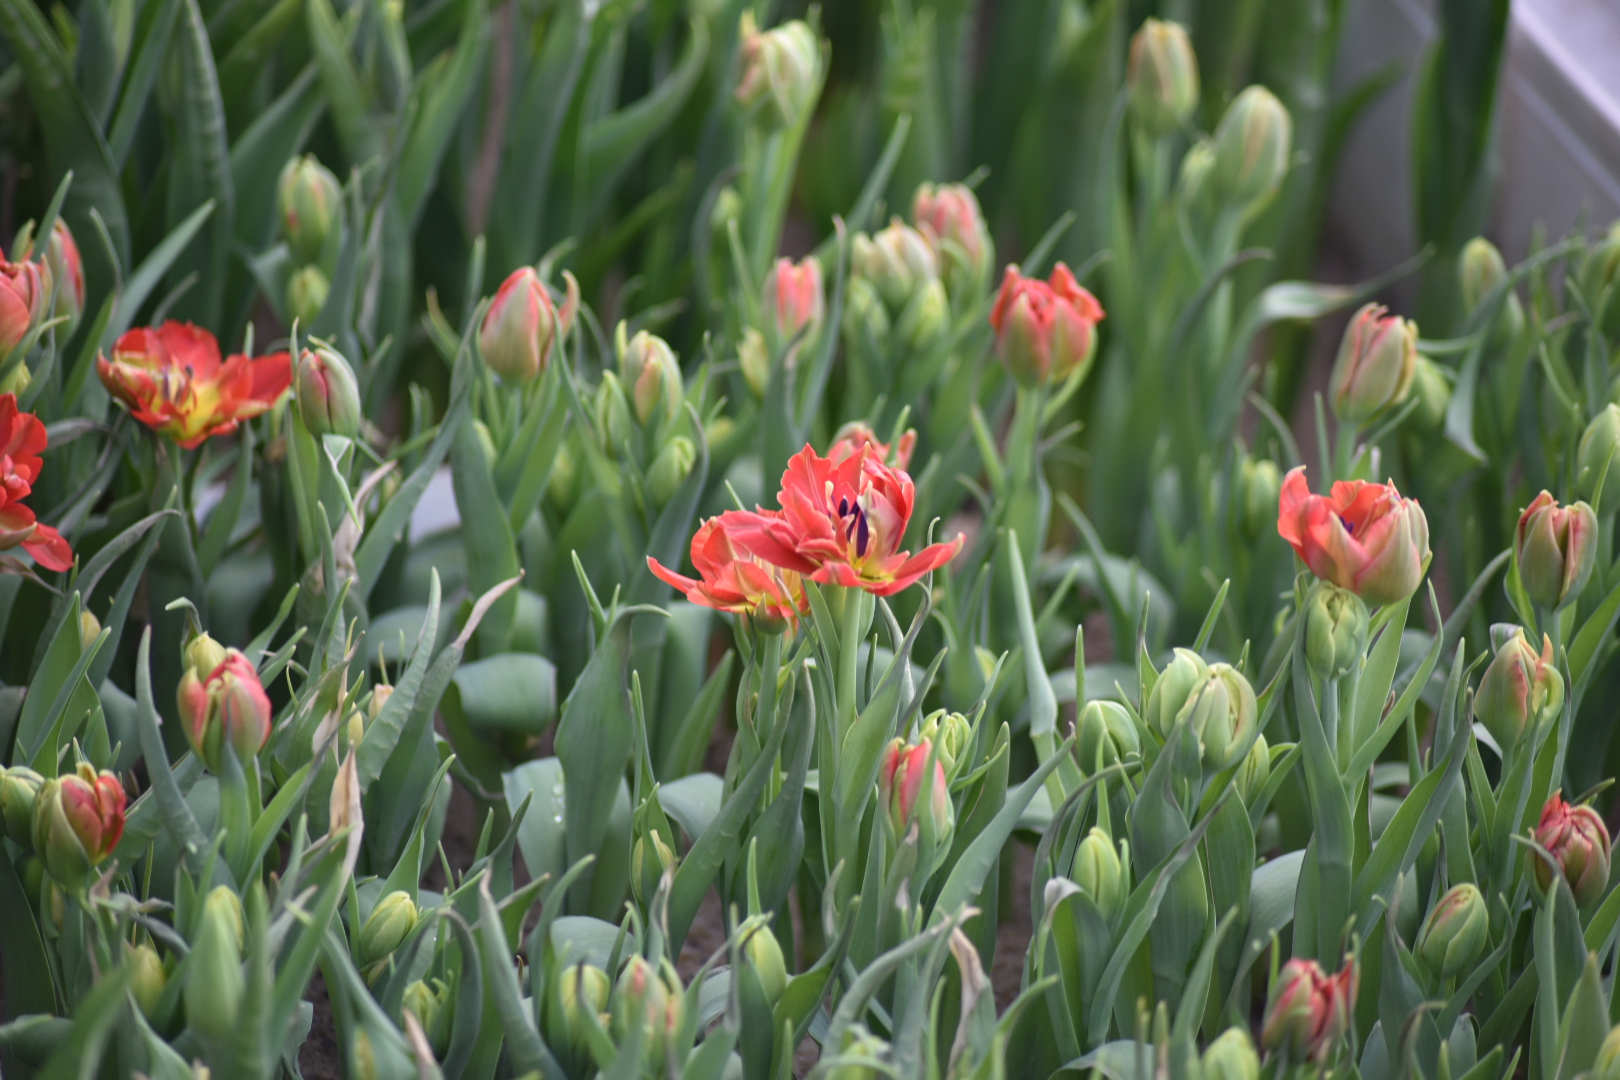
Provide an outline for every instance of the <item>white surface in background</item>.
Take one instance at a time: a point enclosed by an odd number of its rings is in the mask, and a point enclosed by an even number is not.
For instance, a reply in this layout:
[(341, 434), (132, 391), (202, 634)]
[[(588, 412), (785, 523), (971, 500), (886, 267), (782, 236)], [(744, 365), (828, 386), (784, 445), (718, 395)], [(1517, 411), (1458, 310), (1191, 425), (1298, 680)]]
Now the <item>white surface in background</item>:
[(409, 540), (413, 543), (427, 536), (460, 525), (459, 513), (454, 496), (450, 467), (442, 466), (434, 475), (412, 515), (410, 527)]

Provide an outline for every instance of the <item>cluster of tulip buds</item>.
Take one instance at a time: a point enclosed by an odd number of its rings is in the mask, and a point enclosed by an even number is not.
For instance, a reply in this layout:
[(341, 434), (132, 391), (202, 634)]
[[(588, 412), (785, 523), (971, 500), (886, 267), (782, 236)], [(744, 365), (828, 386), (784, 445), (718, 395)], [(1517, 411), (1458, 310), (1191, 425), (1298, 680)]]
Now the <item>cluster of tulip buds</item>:
[(1231, 665), (1221, 662), (1210, 664), (1192, 650), (1176, 648), (1173, 659), (1159, 675), (1143, 708), (1143, 719), (1154, 733), (1167, 741), (1183, 723), (1198, 740), (1203, 765), (1209, 772), (1220, 772), (1238, 763), (1249, 750), (1250, 735), (1254, 733), (1258, 722), (1258, 710), (1253, 688), (1245, 676)]
[(647, 493), (655, 509), (666, 504), (690, 473), (697, 459), (696, 444), (687, 432), (686, 391), (679, 361), (667, 341), (645, 330), (630, 335), (622, 322), (616, 331), (617, 370), (605, 371), (595, 394), (596, 427), (602, 441), (601, 449), (610, 459), (633, 462), (643, 470)]
[(1309, 1059), (1324, 1063), (1342, 1044), (1353, 1022), (1359, 978), (1358, 966), (1354, 958), (1347, 958), (1344, 967), (1337, 974), (1328, 975), (1315, 960), (1294, 958), (1288, 961), (1279, 972), (1269, 995), (1261, 1031), (1261, 1042), (1268, 1051), (1286, 1055), (1288, 1060), (1298, 1062)]
[[(55, 320), (56, 339), (66, 343), (78, 326), (85, 302), (86, 284), (79, 250), (68, 224), (57, 217), (44, 250), (37, 252), (32, 221), (24, 225), (13, 242), (10, 259), (0, 252), (0, 365), (4, 364), (18, 347), (40, 332), (49, 320)], [(30, 373), (26, 363), (17, 363), (0, 381), (0, 393), (21, 393), (29, 385)]]
[(735, 100), (757, 125), (767, 129), (789, 128), (799, 123), (816, 100), (820, 87), (822, 58), (821, 45), (810, 25), (796, 19), (765, 31), (759, 30), (753, 13), (750, 9), (742, 14), (739, 27), (741, 74), (734, 92)]
[(345, 229), (345, 211), (342, 187), (335, 176), (311, 154), (289, 159), (278, 180), (277, 202), (280, 230), (293, 266), (285, 285), (282, 308), (287, 319), (307, 328), (325, 307), (331, 287), (331, 277)]
[(30, 850), (60, 889), (79, 893), (91, 882), (93, 874), (116, 847), (123, 834), (127, 797), (123, 786), (113, 773), (82, 763), (75, 770), (50, 779), (23, 765), (0, 769), (0, 817), (4, 823), (4, 835), (26, 852)]
[(185, 648), (186, 669), (177, 690), (177, 702), (187, 741), (212, 772), (221, 772), (226, 746), (244, 767), (253, 760), (269, 739), (272, 723), (272, 706), (254, 666), (240, 650), (223, 648), (207, 634), (198, 634)]

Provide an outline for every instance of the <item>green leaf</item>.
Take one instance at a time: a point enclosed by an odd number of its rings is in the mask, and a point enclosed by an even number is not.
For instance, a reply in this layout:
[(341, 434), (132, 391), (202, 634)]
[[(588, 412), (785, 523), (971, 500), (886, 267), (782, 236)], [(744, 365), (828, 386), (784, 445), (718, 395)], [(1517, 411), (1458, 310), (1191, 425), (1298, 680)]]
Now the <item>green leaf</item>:
[(437, 436), (416, 468), (370, 524), (354, 558), (363, 596), (368, 598), (380, 578), (394, 546), (404, 535), (409, 525), (411, 516), (455, 438), (465, 405), (460, 403), (449, 410)]
[(308, 64), (269, 106), (258, 112), (250, 125), (237, 136), (230, 149), (230, 164), (237, 211), (235, 224), (237, 239), (250, 251), (258, 251), (269, 243), (276, 225), (276, 192), (280, 171), (286, 161), (301, 149), (326, 105), (316, 65)]
[[(469, 412), (462, 414), (456, 427), (451, 463), (454, 494), (461, 519), (470, 526), (461, 532), (467, 555), (468, 586), (479, 594), (523, 572), (513, 534), (497, 492), (492, 472)], [(515, 593), (498, 602), (479, 630), (480, 647), (486, 655), (505, 651), (518, 604)]]
[(299, 21), (303, 0), (276, 0), (241, 38), (232, 44), (218, 66), (218, 80), (222, 97), (233, 120), (239, 119), (243, 110), (252, 107), (252, 83), (271, 60), (283, 38)]
[(170, 282), (198, 273), (200, 281), (175, 303), (174, 317), (188, 318), (210, 327), (219, 325), (232, 239), (235, 208), (224, 107), (208, 36), (197, 0), (184, 0), (176, 42), (179, 87), (174, 116), (174, 151), (167, 178), (167, 220), (171, 230), (183, 223), (196, 207), (210, 200), (214, 205), (206, 237), (187, 246), (174, 261)]
[(131, 326), (138, 312), (174, 262), (196, 236), (215, 209), (215, 203), (211, 199), (200, 206), (170, 232), (147, 256), (136, 270), (128, 278), (119, 296), (115, 314), (108, 323), (102, 338), (102, 349), (110, 349), (118, 337)]
[(0, 908), (9, 913), (0, 923), (0, 973), (5, 991), (5, 1018), (35, 1013), (56, 1013), (60, 1008), (51, 977), (51, 965), (23, 883), (17, 876), (10, 859), (0, 857)]
[(181, 6), (181, 0), (161, 0), (143, 6), (135, 41), (131, 49), (122, 91), (108, 131), (108, 143), (113, 162), (120, 168), (127, 160), (154, 84), (165, 58)]
[(372, 95), (356, 69), (350, 53), (348, 34), (338, 20), (329, 0), (306, 0), (305, 8), (308, 33), (334, 123), (351, 162), (366, 163), (384, 155), (381, 126), (374, 123), (371, 115)]
[(417, 95), (415, 119), (404, 145), (395, 180), (395, 195), (399, 211), (409, 230), (414, 233), (422, 210), (434, 186), (444, 152), (459, 129), (483, 66), (491, 32), (484, 0), (463, 0), (464, 13), (460, 39), (447, 65), (435, 69)]

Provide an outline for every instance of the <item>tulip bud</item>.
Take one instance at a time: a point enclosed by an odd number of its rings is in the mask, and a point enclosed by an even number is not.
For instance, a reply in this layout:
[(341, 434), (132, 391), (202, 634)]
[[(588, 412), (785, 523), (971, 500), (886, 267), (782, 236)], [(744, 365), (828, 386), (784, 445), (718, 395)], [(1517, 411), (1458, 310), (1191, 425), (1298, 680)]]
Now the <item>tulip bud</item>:
[(1237, 96), (1225, 112), (1214, 135), (1215, 160), (1211, 178), (1216, 195), (1233, 208), (1249, 208), (1271, 196), (1281, 183), (1288, 169), (1292, 131), (1289, 110), (1268, 90), (1259, 86), (1250, 86)]
[(726, 185), (718, 193), (710, 215), (709, 222), (715, 247), (724, 252), (729, 248), (729, 223), (735, 220), (740, 221), (745, 213), (745, 204), (740, 194), (734, 186)]
[(330, 282), (323, 270), (317, 265), (312, 264), (294, 271), (287, 281), (285, 300), (285, 311), (288, 319), (297, 321), (301, 327), (306, 329), (316, 320), (326, 303), (330, 289)]
[[(177, 690), (178, 705), (187, 738), (193, 749), (210, 769), (216, 772), (221, 768), (223, 746), (228, 742), (238, 759), (244, 763), (256, 756), (268, 741), (272, 723), (272, 707), (253, 664), (238, 649), (225, 650), (223, 660), (212, 670), (194, 666), (188, 667)], [(211, 651), (205, 646), (197, 648), (195, 641), (187, 654), (207, 659)]]
[(1161, 137), (1174, 133), (1187, 122), (1199, 99), (1199, 76), (1196, 57), (1186, 30), (1178, 23), (1148, 18), (1130, 41), (1128, 80), (1132, 118), (1150, 135)]
[(897, 326), (898, 338), (915, 353), (925, 353), (945, 337), (950, 328), (950, 306), (943, 283), (936, 279), (926, 282), (914, 295), (902, 313)]
[(782, 949), (770, 927), (762, 925), (749, 934), (742, 949), (758, 978), (767, 1002), (774, 1008), (785, 990), (788, 978)]
[(1208, 138), (1201, 138), (1188, 148), (1182, 159), (1177, 180), (1177, 197), (1182, 206), (1190, 213), (1205, 214), (1211, 210), (1214, 194), (1214, 183), (1213, 179), (1216, 157), (1214, 142)]
[(1444, 423), (1452, 395), (1452, 383), (1442, 368), (1429, 358), (1418, 354), (1411, 393), (1419, 400), (1411, 415), (1411, 422), (1417, 430), (1426, 433), (1438, 432)]
[(1306, 655), (1312, 674), (1321, 679), (1338, 678), (1350, 673), (1360, 662), (1367, 638), (1369, 626), (1369, 614), (1365, 603), (1353, 593), (1329, 582), (1319, 580), (1312, 587), (1305, 600), (1305, 625)]
[(383, 962), (398, 948), (415, 926), (418, 919), (418, 909), (408, 892), (396, 890), (381, 898), (363, 924), (358, 941), (358, 955), (362, 967), (373, 967)]
[(578, 284), (570, 273), (563, 274), (568, 288), (562, 309), (557, 309), (547, 287), (532, 267), (519, 267), (504, 280), (487, 310), (479, 335), (480, 350), (488, 367), (508, 384), (519, 385), (532, 381), (546, 369), (553, 351), (567, 337), (579, 304)]
[(1545, 634), (1539, 655), (1520, 627), (1501, 647), (1482, 677), (1474, 702), (1474, 714), (1505, 753), (1527, 735), (1534, 737), (1554, 723), (1562, 710), (1564, 697), (1562, 677), (1555, 664), (1552, 643)]
[(1078, 724), (1078, 750), (1082, 768), (1088, 772), (1108, 767), (1140, 753), (1140, 741), (1138, 732), (1124, 706), (1112, 701), (1091, 701), (1086, 703), (1080, 713)]
[(40, 773), (21, 765), (8, 768), (0, 767), (0, 817), (3, 821), (3, 834), (25, 850), (29, 848), (34, 808), (37, 796), (46, 782)]
[(933, 745), (925, 740), (909, 746), (896, 739), (887, 747), (879, 777), (880, 798), (887, 810), (889, 821), (896, 837), (904, 837), (911, 822), (915, 821), (925, 841), (931, 841), (936, 853), (948, 847), (954, 825), (954, 807), (949, 798), (948, 781), (942, 764), (935, 759), (931, 783), (926, 772)]
[(843, 320), (843, 331), (846, 340), (852, 347), (875, 346), (881, 349), (887, 341), (891, 330), (891, 319), (877, 288), (865, 278), (853, 277), (846, 284)]
[(368, 704), (367, 713), (369, 718), (373, 720), (382, 712), (395, 691), (393, 685), (384, 684), (374, 687)]
[(0, 394), (10, 394), (21, 395), (31, 384), (32, 376), (26, 363), (18, 363), (10, 373), (0, 380)]
[(994, 246), (977, 199), (971, 188), (961, 184), (936, 185), (925, 182), (918, 187), (913, 200), (912, 215), (919, 231), (933, 243), (944, 266), (944, 274), (956, 295), (981, 292), (988, 283), (994, 260)]
[(814, 105), (820, 89), (821, 45), (812, 29), (803, 21), (793, 20), (765, 32), (758, 31), (752, 11), (745, 11), (741, 18), (739, 51), (742, 71), (734, 96), (743, 108), (752, 112), (760, 123), (769, 127), (791, 127)]
[(738, 345), (738, 356), (739, 366), (745, 382), (756, 397), (763, 398), (770, 381), (771, 352), (764, 336), (759, 330), (749, 327), (744, 329), (742, 338)]
[(79, 616), (79, 626), (82, 649), (88, 649), (102, 631), (101, 623), (88, 608), (83, 608)]
[(651, 1065), (655, 1073), (661, 1073), (667, 1047), (680, 1026), (683, 1015), (683, 1000), (679, 986), (639, 955), (634, 955), (624, 967), (617, 984), (612, 1021), (615, 1035), (621, 1043), (635, 1026), (641, 1026), (643, 1033), (644, 1062)]
[(33, 261), (7, 262), (0, 255), (0, 360), (8, 356), (45, 314), (44, 308), (48, 294), (48, 285), (44, 275), (49, 272)]
[[(406, 986), (402, 998), (401, 1009), (414, 1015), (435, 1054), (442, 1056), (448, 1046), (453, 1007), (453, 1002), (448, 988), (442, 980), (434, 979), (431, 987), (422, 980), (414, 980)], [(604, 973), (602, 998), (606, 1001), (606, 977)]]
[[(1551, 854), (1573, 894), (1578, 907), (1585, 908), (1602, 896), (1607, 887), (1610, 874), (1610, 837), (1603, 819), (1589, 805), (1570, 806), (1556, 790), (1544, 807), (1533, 839)], [(1539, 887), (1545, 891), (1552, 883), (1552, 870), (1538, 854), (1529, 851), (1527, 857)]]
[(1489, 916), (1484, 899), (1478, 888), (1470, 883), (1461, 883), (1442, 896), (1428, 916), (1418, 937), (1416, 951), (1420, 959), (1440, 978), (1446, 979), (1463, 971), (1477, 959), (1484, 948), (1489, 928)]
[(611, 991), (611, 983), (606, 972), (594, 965), (579, 963), (570, 966), (563, 971), (559, 986), (559, 995), (562, 1005), (565, 1025), (570, 1042), (575, 1046), (584, 1046), (588, 1029), (582, 1015), (586, 1012), (599, 1016), (606, 1009)]
[(1202, 1057), (1203, 1080), (1258, 1080), (1260, 1073), (1260, 1061), (1249, 1035), (1241, 1028), (1229, 1028), (1209, 1044)]
[(1606, 512), (1613, 511), (1620, 503), (1620, 405), (1610, 403), (1592, 420), (1583, 434), (1578, 447), (1576, 487), (1578, 493)]
[(854, 275), (871, 282), (890, 310), (898, 311), (904, 308), (918, 289), (939, 276), (938, 258), (925, 236), (894, 217), (888, 226), (873, 236), (857, 233), (853, 246), (851, 267)]
[(667, 504), (690, 473), (696, 461), (696, 450), (691, 440), (683, 436), (674, 436), (662, 447), (649, 469), (647, 476), (648, 492), (655, 506), (662, 507)]
[(307, 264), (319, 261), (335, 224), (341, 227), (343, 216), (342, 191), (336, 177), (311, 154), (289, 160), (281, 173), (278, 185), (278, 207), (283, 235), (298, 262)]
[(1600, 1045), (1593, 1068), (1588, 1075), (1594, 1080), (1620, 1080), (1620, 1025), (1613, 1027)]
[(1295, 958), (1284, 964), (1270, 993), (1261, 1032), (1261, 1042), (1269, 1050), (1286, 1052), (1291, 1059), (1299, 1060), (1308, 1055), (1319, 1062), (1325, 1060), (1347, 1033), (1354, 1008), (1358, 980), (1353, 961), (1337, 975), (1327, 976), (1314, 960)]
[(1203, 747), (1202, 759), (1207, 769), (1218, 772), (1236, 765), (1241, 748), (1258, 719), (1257, 703), (1251, 685), (1243, 675), (1229, 664), (1217, 663), (1209, 666), (1203, 678), (1188, 697), (1177, 717), (1177, 721), (1185, 719)]
[(309, 431), (318, 437), (330, 434), (352, 438), (360, 431), (361, 407), (357, 381), (348, 361), (331, 347), (322, 346), (315, 349), (304, 349), (300, 356), (296, 375), (297, 399), (301, 417)]
[(616, 458), (631, 437), (635, 424), (630, 405), (618, 376), (612, 371), (605, 371), (597, 390), (595, 408), (598, 429), (604, 444), (603, 448), (609, 457)]
[(1101, 828), (1093, 827), (1076, 849), (1071, 868), (1071, 878), (1092, 901), (1106, 918), (1111, 919), (1121, 911), (1129, 892), (1124, 865), (1110, 837)]
[(58, 216), (44, 254), (34, 251), (34, 222), (30, 221), (20, 230), (13, 246), (15, 257), (43, 264), (42, 278), (48, 294), (52, 286), (55, 290), (55, 302), (50, 316), (69, 320), (57, 332), (59, 342), (67, 342), (72, 336), (85, 303), (86, 287), (81, 256), (70, 228), (62, 218)]
[[(242, 971), (239, 921), (233, 921), (232, 907), (214, 899), (222, 891), (234, 898), (229, 889), (223, 886), (214, 889), (204, 907), (197, 938), (193, 942), (186, 967), (186, 979), (182, 991), (188, 1026), (207, 1042), (226, 1044), (236, 1037), (245, 980)], [(240, 920), (239, 906), (233, 919)]]
[(1488, 293), (1508, 276), (1504, 259), (1495, 245), (1483, 236), (1478, 236), (1469, 241), (1463, 248), (1459, 256), (1458, 267), (1458, 278), (1463, 306), (1469, 311), (1478, 308)]
[(677, 861), (676, 855), (656, 829), (647, 833), (651, 837), (653, 850), (658, 863), (654, 867), (646, 857), (646, 836), (638, 837), (632, 849), (631, 860), (631, 880), (632, 890), (638, 903), (645, 906), (655, 893), (664, 872), (673, 868)]
[(1236, 479), (1236, 523), (1242, 539), (1252, 544), (1274, 527), (1282, 480), (1278, 466), (1272, 460), (1244, 455)]
[(940, 710), (927, 717), (919, 731), (919, 738), (928, 740), (935, 746), (937, 758), (948, 778), (954, 778), (959, 765), (963, 764), (966, 756), (971, 750), (974, 737), (971, 722), (961, 713)]
[(123, 834), (126, 793), (114, 774), (105, 770), (98, 773), (91, 765), (81, 764), (77, 771), (42, 783), (34, 799), (30, 836), (34, 850), (53, 879), (67, 889), (78, 891), (88, 884), (93, 868), (109, 856)]
[(761, 294), (761, 304), (766, 327), (783, 346), (807, 326), (804, 342), (813, 341), (824, 317), (825, 305), (822, 270), (819, 261), (812, 255), (797, 264), (786, 258), (777, 259), (767, 276)]
[(205, 913), (210, 912), (230, 929), (232, 941), (239, 956), (246, 946), (246, 931), (244, 914), (240, 898), (231, 888), (221, 885), (210, 890), (204, 901)]
[(1404, 403), (1415, 379), (1417, 359), (1417, 329), (1415, 323), (1387, 313), (1387, 308), (1377, 304), (1367, 304), (1358, 311), (1345, 330), (1330, 379), (1331, 400), (1335, 414), (1341, 421), (1360, 427)]
[(564, 517), (573, 507), (579, 493), (579, 475), (573, 452), (565, 441), (558, 450), (548, 483), (548, 495)]
[(664, 423), (672, 422), (679, 413), (684, 396), (684, 388), (680, 366), (670, 346), (662, 339), (646, 331), (640, 331), (625, 344), (625, 329), (622, 323), (619, 329), (619, 364), (621, 378), (634, 406), (636, 416), (641, 425), (646, 426), (654, 422), (654, 416), (662, 417)]
[(204, 677), (224, 663), (228, 651), (207, 633), (199, 633), (192, 637), (185, 646), (183, 656), (186, 667), (197, 670)]
[(1067, 266), (1059, 262), (1046, 282), (1023, 276), (1015, 266), (1008, 266), (989, 318), (996, 335), (997, 354), (1013, 378), (1024, 387), (1040, 387), (1062, 382), (1078, 373), (1082, 379), (1097, 352), (1097, 325), (1106, 315), (1091, 292), (1081, 287)]
[(1521, 581), (1532, 602), (1548, 610), (1558, 610), (1577, 599), (1590, 577), (1596, 557), (1597, 519), (1590, 506), (1582, 501), (1562, 508), (1549, 492), (1543, 491), (1526, 507), (1519, 520), (1515, 535), (1514, 554)]
[(127, 945), (127, 962), (130, 968), (130, 989), (143, 1015), (150, 1019), (168, 980), (161, 959), (153, 947), (147, 944), (131, 947)]
[(1209, 670), (1208, 666), (1196, 652), (1182, 648), (1175, 648), (1171, 662), (1158, 675), (1141, 715), (1147, 726), (1162, 737), (1167, 738), (1174, 726), (1177, 717), (1192, 694)]
[[(890, 1054), (888, 1044), (870, 1033), (863, 1025), (852, 1025), (845, 1035), (844, 1044), (839, 1050), (837, 1056), (843, 1062), (825, 1071), (825, 1080), (876, 1080), (895, 1075), (891, 1069), (881, 1067), (876, 1063), (884, 1062)], [(872, 1065), (861, 1064), (865, 1061), (872, 1061)]]
[(1263, 788), (1270, 776), (1271, 767), (1270, 748), (1263, 734), (1258, 736), (1250, 751), (1238, 768), (1234, 778), (1234, 784), (1246, 805), (1251, 804)]

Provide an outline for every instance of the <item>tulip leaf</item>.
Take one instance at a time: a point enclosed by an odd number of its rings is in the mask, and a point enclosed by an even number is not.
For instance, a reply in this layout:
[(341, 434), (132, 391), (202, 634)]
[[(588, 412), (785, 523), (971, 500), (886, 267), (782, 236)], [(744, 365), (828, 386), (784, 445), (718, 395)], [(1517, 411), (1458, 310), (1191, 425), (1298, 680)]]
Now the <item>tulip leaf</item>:
[(513, 968), (502, 922), (485, 877), (478, 885), (479, 919), (475, 929), (481, 948), (481, 958), (494, 1009), (499, 1018), (513, 1070), (519, 1075), (533, 1073), (546, 1077), (559, 1077), (565, 1075), (546, 1047), (534, 1025), (529, 1009), (524, 1006), (516, 973)]
[(231, 143), (230, 164), (237, 211), (235, 224), (237, 239), (251, 251), (260, 251), (270, 240), (276, 225), (276, 194), (280, 171), (284, 163), (301, 149), (326, 106), (316, 65), (308, 64), (266, 108), (256, 114), (250, 125)]
[(668, 586), (653, 575), (647, 563), (647, 558), (655, 558), (665, 566), (679, 566), (690, 541), (692, 520), (707, 483), (710, 460), (710, 451), (703, 425), (691, 405), (687, 402), (686, 407), (696, 455), (690, 472), (660, 513), (648, 537), (645, 552), (631, 554), (645, 557), (633, 559), (634, 573), (625, 593), (628, 603), (653, 603), (667, 595)]
[[(523, 573), (514, 536), (495, 488), (494, 479), (470, 413), (463, 413), (456, 426), (451, 464), (456, 504), (463, 521), (475, 524), (462, 533), (467, 552), (468, 586), (480, 593), (503, 581)], [(485, 655), (504, 651), (515, 615), (517, 599), (515, 594), (499, 601), (479, 629), (478, 641)]]
[(101, 973), (90, 990), (73, 1008), (72, 1028), (37, 1074), (40, 1080), (68, 1080), (97, 1075), (106, 1044), (128, 1003), (128, 986), (132, 972), (131, 965), (124, 963)]
[(199, 275), (199, 285), (177, 300), (175, 314), (213, 327), (219, 323), (231, 250), (235, 205), (224, 111), (211, 47), (197, 0), (184, 0), (177, 36), (179, 90), (174, 119), (175, 139), (167, 186), (167, 220), (171, 229), (181, 224), (196, 206), (211, 200), (215, 209), (208, 222), (208, 235), (202, 243), (193, 242), (178, 255), (171, 270), (171, 282), (194, 272)]
[(429, 68), (430, 73), (415, 101), (415, 116), (397, 167), (395, 190), (398, 210), (407, 228), (414, 233), (422, 210), (434, 185), (444, 153), (459, 127), (484, 64), (491, 32), (484, 0), (463, 0), (463, 23), (456, 48), (446, 64)]
[(9, 858), (0, 858), (0, 908), (9, 913), (0, 923), (0, 983), (5, 989), (5, 1018), (35, 1013), (49, 1014), (61, 1011), (51, 977), (51, 965), (23, 883), (18, 877)]
[(117, 308), (102, 337), (102, 349), (110, 350), (117, 338), (131, 326), (137, 314), (179, 256), (197, 235), (217, 207), (211, 198), (199, 206), (177, 225), (171, 228), (167, 236), (149, 252), (145, 259), (126, 280), (118, 298)]
[(720, 812), (724, 798), (724, 780), (713, 773), (695, 773), (660, 785), (658, 791), (659, 803), (663, 810), (681, 826), (688, 836), (694, 839), (702, 835)]
[(107, 128), (110, 154), (115, 165), (121, 169), (127, 160), (152, 90), (164, 62), (183, 0), (161, 0), (143, 6), (123, 81), (123, 88), (110, 124)]
[(227, 114), (234, 128), (252, 100), (251, 85), (266, 63), (271, 61), (280, 42), (298, 23), (304, 0), (275, 0), (248, 30), (232, 43), (218, 63), (218, 78), (222, 99), (226, 104)]
[(447, 412), (438, 434), (418, 465), (369, 525), (355, 556), (355, 564), (363, 596), (369, 597), (381, 576), (394, 547), (404, 536), (415, 508), (426, 491), (455, 438), (466, 404), (457, 401)]
[(350, 53), (349, 35), (339, 21), (329, 0), (306, 0), (305, 7), (308, 34), (334, 124), (350, 160), (356, 163), (366, 163), (384, 155), (383, 125), (373, 123), (371, 113), (373, 98), (355, 65)]
[[(1364, 777), (1415, 706), (1428, 683), (1440, 656), (1446, 638), (1443, 634), (1434, 638), (1430, 648), (1395, 703), (1382, 717), (1373, 731), (1363, 737), (1343, 774), (1345, 784), (1357, 782)], [(1431, 606), (1438, 617), (1439, 607), (1431, 584), (1430, 589)], [(1366, 709), (1372, 713), (1372, 703), (1369, 697)], [(1383, 700), (1387, 701), (1388, 689)]]
[(526, 799), (531, 800), (530, 807), (517, 832), (517, 841), (530, 875), (537, 878), (547, 873), (557, 880), (567, 868), (566, 853), (566, 835), (563, 825), (565, 810), (565, 784), (561, 762), (554, 756), (522, 764), (501, 776), (509, 813)]

